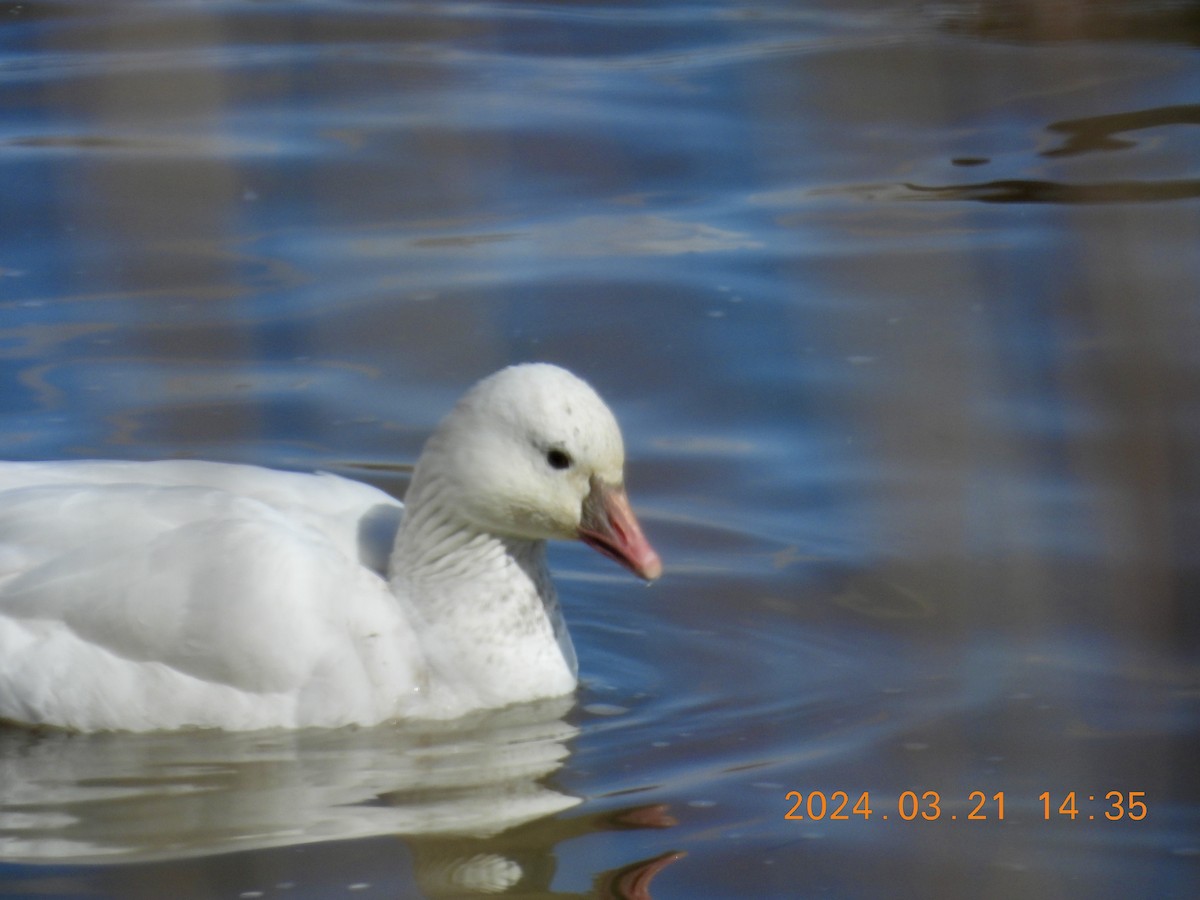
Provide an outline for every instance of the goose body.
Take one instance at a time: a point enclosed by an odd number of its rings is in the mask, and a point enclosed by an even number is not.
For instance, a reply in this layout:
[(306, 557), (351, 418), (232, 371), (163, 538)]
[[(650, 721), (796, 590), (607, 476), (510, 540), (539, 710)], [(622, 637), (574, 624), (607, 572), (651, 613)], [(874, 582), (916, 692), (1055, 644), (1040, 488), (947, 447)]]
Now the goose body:
[(370, 724), (397, 718), (448, 718), (476, 710), (569, 693), (576, 684), (576, 659), (544, 561), (544, 542), (554, 538), (581, 538), (648, 580), (657, 577), (662, 565), (639, 529), (623, 490), (623, 450), (617, 422), (592, 389), (567, 371), (541, 363), (506, 368), (475, 386), (436, 429), (419, 459), (404, 506), (380, 490), (335, 475), (281, 472), (253, 466), (190, 461), (0, 463), (0, 719), (85, 730), (211, 727), (242, 729)]

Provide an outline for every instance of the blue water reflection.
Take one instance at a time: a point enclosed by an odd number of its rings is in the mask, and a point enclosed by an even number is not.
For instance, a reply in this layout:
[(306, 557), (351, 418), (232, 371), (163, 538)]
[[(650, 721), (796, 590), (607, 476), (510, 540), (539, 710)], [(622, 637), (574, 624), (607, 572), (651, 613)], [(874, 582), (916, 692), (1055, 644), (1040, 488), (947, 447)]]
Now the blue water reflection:
[[(668, 566), (665, 580), (645, 591), (578, 546), (552, 549), (585, 680), (575, 707), (550, 713), (529, 740), (509, 722), (473, 724), (468, 734), (360, 733), (251, 740), (0, 735), (0, 896), (129, 896), (167, 882), (176, 896), (461, 896), (496, 890), (517, 896), (1193, 897), (1200, 844), (1199, 542), (1200, 222), (1195, 3), (829, 2), (698, 3), (88, 2), (14, 5), (0, 29), (0, 419), (7, 458), (196, 456), (347, 473), (401, 493), (424, 436), (465, 385), (507, 362), (540, 357), (579, 370), (611, 400), (628, 434), (631, 491)], [(420, 790), (419, 762), (492, 771), (502, 757), (538, 763), (503, 789), (563, 799), (559, 811), (518, 823), (489, 778)], [(787, 791), (870, 793), (874, 816), (788, 822)], [(448, 802), (511, 827), (430, 829), (417, 815)], [(1110, 823), (1095, 800), (1109, 791), (1145, 792), (1151, 815)], [(943, 798), (939, 821), (904, 821), (896, 798), (932, 789)], [(1006, 795), (1005, 820), (968, 821), (973, 791)], [(1039, 794), (1075, 791), (1082, 815), (1044, 814)], [(95, 792), (116, 786), (137, 794), (114, 804)], [(211, 773), (200, 819), (192, 789)]]

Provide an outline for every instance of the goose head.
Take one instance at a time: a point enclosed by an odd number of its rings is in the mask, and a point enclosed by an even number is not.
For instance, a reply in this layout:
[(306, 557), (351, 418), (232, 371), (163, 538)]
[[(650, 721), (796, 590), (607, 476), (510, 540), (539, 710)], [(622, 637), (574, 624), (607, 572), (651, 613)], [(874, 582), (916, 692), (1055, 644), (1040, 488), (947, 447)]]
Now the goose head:
[(417, 466), (410, 494), (417, 503), (426, 491), (436, 492), (443, 512), (476, 529), (502, 537), (526, 540), (580, 539), (649, 582), (661, 575), (661, 561), (643, 534), (624, 489), (624, 451), (622, 437), (614, 415), (591, 387), (568, 371), (553, 365), (536, 363), (511, 366), (479, 382), (464, 396), (431, 435)]

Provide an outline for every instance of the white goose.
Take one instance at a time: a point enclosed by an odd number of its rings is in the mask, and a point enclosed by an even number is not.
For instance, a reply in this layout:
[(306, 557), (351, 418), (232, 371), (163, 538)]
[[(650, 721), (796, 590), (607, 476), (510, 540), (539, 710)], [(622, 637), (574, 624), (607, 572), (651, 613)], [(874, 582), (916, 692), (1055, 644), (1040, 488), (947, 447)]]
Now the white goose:
[(545, 540), (579, 538), (650, 581), (661, 574), (661, 561), (643, 535), (623, 490), (623, 440), (611, 411), (588, 385), (560, 367), (531, 363), (504, 369), (473, 387), (434, 431), (418, 461), (404, 508), (380, 490), (328, 474), (294, 474), (250, 466), (188, 461), (0, 463), (0, 719), (86, 730), (146, 730), (191, 727), (242, 729), (370, 724), (394, 718), (448, 718), (472, 711), (569, 693), (576, 686), (576, 659), (544, 561)]

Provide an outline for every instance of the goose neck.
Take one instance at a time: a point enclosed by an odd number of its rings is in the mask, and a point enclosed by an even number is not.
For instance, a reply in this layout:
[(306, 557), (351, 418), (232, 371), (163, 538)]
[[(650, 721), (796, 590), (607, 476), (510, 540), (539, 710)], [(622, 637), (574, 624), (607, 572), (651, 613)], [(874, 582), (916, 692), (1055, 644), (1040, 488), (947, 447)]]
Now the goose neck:
[(406, 500), (405, 514), (397, 536), (390, 566), (392, 581), (402, 576), (411, 583), (431, 586), (440, 583), (465, 583), (486, 581), (489, 575), (509, 569), (514, 561), (523, 569), (540, 564), (544, 554), (544, 542), (502, 537), (488, 532), (457, 514), (444, 491), (438, 491), (436, 483), (415, 486)]

